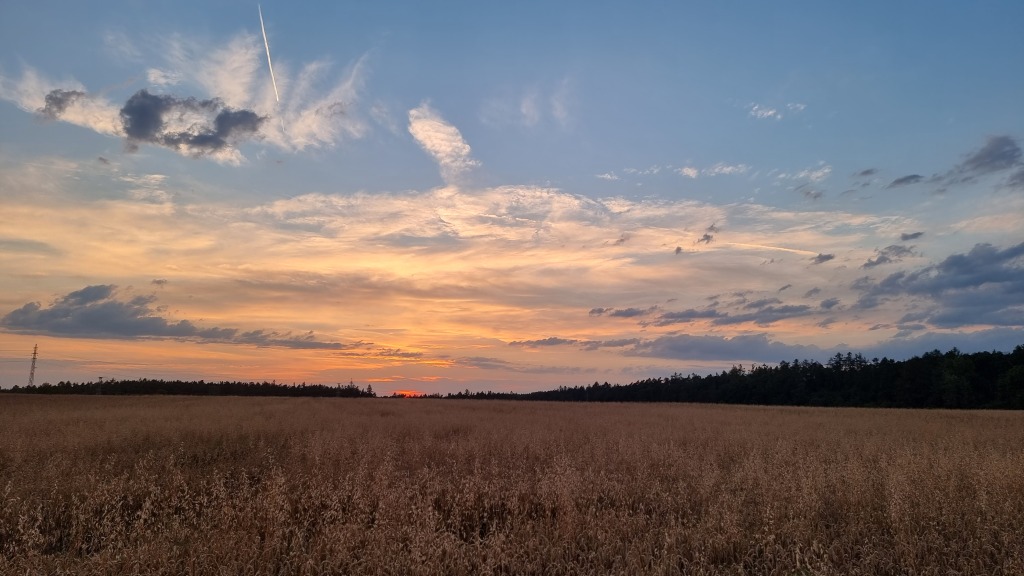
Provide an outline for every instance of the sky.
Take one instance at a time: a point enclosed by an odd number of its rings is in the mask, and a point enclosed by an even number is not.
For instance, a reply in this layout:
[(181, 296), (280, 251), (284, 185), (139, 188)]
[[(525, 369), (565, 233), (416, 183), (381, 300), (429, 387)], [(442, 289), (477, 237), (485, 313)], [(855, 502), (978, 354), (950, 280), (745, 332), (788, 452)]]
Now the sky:
[(1016, 0), (876, 2), (346, 2), (126, 1), (95, 3), (44, 0), (0, 4), (0, 387), (27, 384), (33, 347), (38, 346), (35, 383), (144, 378), (343, 383), (389, 392), (525, 391), (695, 373), (794, 359), (826, 360), (838, 352), (902, 359), (937, 349), (1010, 351), (1024, 340), (1024, 4)]

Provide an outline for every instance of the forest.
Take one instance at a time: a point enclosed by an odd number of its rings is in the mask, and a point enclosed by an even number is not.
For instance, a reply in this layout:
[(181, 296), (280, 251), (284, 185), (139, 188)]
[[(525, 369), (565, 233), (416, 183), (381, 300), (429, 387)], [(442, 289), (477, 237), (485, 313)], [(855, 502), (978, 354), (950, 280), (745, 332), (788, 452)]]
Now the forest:
[[(733, 366), (730, 370), (707, 375), (677, 373), (667, 377), (645, 379), (626, 384), (594, 383), (588, 386), (562, 387), (551, 390), (522, 393), (466, 390), (456, 393), (416, 396), (421, 398), (534, 400), (584, 402), (674, 402), (795, 406), (985, 409), (1024, 409), (1024, 345), (1017, 345), (1010, 354), (998, 351), (963, 353), (955, 348), (944, 353), (936, 350), (902, 361), (885, 358), (868, 360), (860, 354), (838, 353), (823, 364), (813, 360), (783, 361), (776, 365)], [(62, 381), (55, 385), (15, 386), (6, 392), (45, 394), (273, 396), (311, 397), (377, 397), (372, 387), (360, 388), (354, 384), (282, 384), (274, 382), (216, 382), (139, 379), (76, 383)]]

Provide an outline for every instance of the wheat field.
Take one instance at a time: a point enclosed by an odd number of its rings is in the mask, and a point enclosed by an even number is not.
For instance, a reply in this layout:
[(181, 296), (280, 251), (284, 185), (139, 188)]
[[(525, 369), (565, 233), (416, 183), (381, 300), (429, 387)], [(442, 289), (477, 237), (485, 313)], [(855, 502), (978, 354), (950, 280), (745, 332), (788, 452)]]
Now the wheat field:
[(1005, 412), (904, 411), (664, 405), (569, 404), (438, 400), (154, 397), (51, 397), (4, 395), (0, 397), (0, 573), (5, 574), (1009, 574), (1024, 573), (1024, 414)]

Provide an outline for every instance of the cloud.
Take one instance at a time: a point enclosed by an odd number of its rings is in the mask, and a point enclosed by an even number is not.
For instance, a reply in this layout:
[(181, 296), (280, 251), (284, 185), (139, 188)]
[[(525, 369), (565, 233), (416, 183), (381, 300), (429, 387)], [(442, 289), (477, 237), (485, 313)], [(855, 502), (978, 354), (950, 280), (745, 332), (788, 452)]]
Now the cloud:
[(441, 173), (446, 182), (451, 183), (464, 173), (480, 165), (479, 161), (471, 158), (471, 148), (464, 140), (458, 129), (446, 121), (426, 102), (409, 111), (409, 132), (424, 150), (433, 157), (440, 167)]
[(860, 171), (855, 174), (855, 176), (860, 177), (865, 177), (872, 176), (878, 173), (878, 170), (874, 168), (869, 168)]
[(535, 340), (515, 341), (509, 342), (509, 346), (528, 347), (536, 347), (559, 346), (577, 344), (581, 341), (574, 339), (567, 339), (555, 337), (550, 337), (543, 339)]
[(723, 314), (711, 322), (716, 325), (730, 325), (751, 322), (758, 325), (765, 326), (783, 320), (808, 315), (811, 311), (811, 307), (806, 305), (784, 305), (780, 306), (764, 306), (754, 312), (743, 314)]
[(778, 120), (783, 118), (783, 116), (777, 109), (757, 104), (751, 103), (748, 107), (748, 112), (749, 116), (759, 119), (773, 119)]
[(44, 106), (38, 110), (39, 114), (49, 119), (54, 120), (60, 117), (67, 109), (71, 105), (81, 98), (85, 96), (85, 93), (79, 90), (70, 90), (54, 89), (44, 97)]
[(916, 232), (908, 233), (902, 233), (900, 237), (901, 241), (908, 241), (917, 239), (923, 236), (925, 233), (921, 231)]
[(913, 174), (905, 176), (896, 179), (886, 186), (888, 189), (915, 184), (924, 180), (923, 176), (916, 174)]
[(841, 301), (837, 298), (831, 298), (821, 301), (820, 307), (824, 309), (831, 309), (838, 305)]
[(294, 337), (291, 333), (261, 330), (245, 331), (235, 328), (200, 328), (187, 319), (174, 322), (158, 315), (158, 310), (151, 306), (157, 298), (152, 295), (131, 296), (118, 290), (117, 285), (90, 285), (57, 298), (46, 307), (37, 302), (29, 302), (0, 318), (0, 327), (11, 332), (66, 337), (114, 339), (170, 339), (201, 342), (216, 342), (305, 349), (344, 349), (352, 345), (335, 342), (317, 341), (311, 331)]
[(45, 77), (33, 68), (26, 66), (20, 79), (11, 79), (0, 75), (0, 99), (12, 102), (24, 111), (39, 115), (52, 120), (58, 120), (89, 129), (105, 135), (116, 136), (122, 135), (117, 107), (104, 98), (89, 94), (81, 84), (75, 81), (56, 82)]
[(695, 242), (699, 244), (701, 243), (708, 244), (713, 242), (714, 238), (713, 234), (705, 233)]
[(748, 309), (759, 309), (764, 308), (771, 305), (782, 303), (778, 298), (765, 298), (744, 304), (743, 308)]
[(876, 255), (866, 261), (861, 268), (871, 268), (879, 265), (900, 262), (906, 257), (914, 256), (913, 246), (908, 247), (901, 245), (890, 245), (880, 250), (876, 250)]
[[(220, 101), (224, 108), (239, 112), (250, 111), (258, 118), (273, 117), (274, 121), (261, 124), (258, 131), (259, 141), (295, 153), (308, 148), (332, 147), (345, 137), (360, 138), (366, 133), (366, 125), (355, 112), (366, 69), (366, 55), (357, 59), (341, 78), (326, 86), (323, 82), (331, 66), (325, 61), (315, 61), (301, 65), (294, 74), (288, 62), (282, 61), (275, 71), (282, 90), (282, 101), (277, 103), (268, 77), (264, 82), (265, 66), (261, 38), (251, 34), (240, 34), (221, 45), (211, 45), (200, 40), (178, 36), (163, 41), (149, 42), (149, 51), (164, 61), (162, 65), (145, 69), (144, 76), (153, 87), (180, 85), (196, 88), (207, 95), (206, 99), (192, 99), (197, 102)], [(25, 111), (36, 112), (110, 136), (123, 136), (122, 107), (90, 93), (78, 82), (55, 82), (47, 79), (30, 67), (26, 67), (21, 79), (0, 78), (0, 98), (14, 102)], [(221, 162), (238, 163), (243, 157), (231, 147), (222, 147), (212, 154), (206, 146), (188, 146), (172, 139), (169, 147), (187, 156), (205, 156)], [(187, 120), (196, 120), (194, 111), (181, 117), (166, 117), (165, 122), (179, 125), (175, 132), (192, 132)], [(206, 119), (198, 129), (210, 136), (218, 136), (211, 119)], [(170, 95), (181, 102), (191, 99)]]
[(617, 181), (621, 179), (614, 172), (609, 172), (605, 173), (596, 175), (597, 178), (610, 181)]
[(834, 259), (836, 255), (832, 254), (828, 254), (820, 253), (815, 256), (811, 258), (812, 264), (816, 264), (815, 265), (824, 263)]
[(867, 277), (859, 279), (851, 287), (862, 292), (856, 307), (860, 309), (876, 308), (882, 301), (905, 297), (912, 297), (931, 301), (934, 306), (923, 319), (935, 326), (950, 328), (988, 324), (996, 326), (1024, 326), (1024, 307), (1019, 296), (1024, 292), (1024, 242), (1002, 250), (986, 243), (976, 245), (966, 254), (952, 254), (939, 263), (910, 272), (904, 271), (896, 272), (877, 282)]
[(219, 99), (204, 100), (152, 94), (143, 88), (130, 97), (120, 111), (124, 132), (131, 144), (148, 143), (166, 147), (193, 157), (211, 156), (229, 163), (237, 163), (242, 156), (232, 147), (234, 143), (251, 137), (257, 133), (265, 118), (250, 110), (234, 110), (225, 106)]
[(786, 284), (778, 289), (777, 292), (781, 292), (790, 289), (794, 285), (790, 284)]
[(983, 147), (968, 157), (958, 168), (959, 172), (971, 174), (986, 174), (1011, 168), (1020, 163), (1022, 156), (1022, 151), (1014, 138), (1006, 135), (990, 136)]
[(667, 312), (660, 315), (653, 323), (655, 326), (663, 326), (681, 323), (690, 323), (698, 320), (713, 319), (721, 317), (725, 315), (711, 308), (699, 310), (691, 309), (673, 312)]
[(816, 296), (821, 293), (821, 289), (817, 287), (814, 287), (806, 292), (804, 295), (804, 298), (810, 298)]
[(809, 359), (822, 359), (827, 357), (830, 351), (814, 346), (786, 344), (770, 340), (767, 334), (740, 335), (731, 337), (720, 336), (679, 334), (663, 336), (642, 342), (629, 351), (628, 355), (663, 358), (677, 360), (712, 360), (734, 362), (738, 360), (761, 362), (776, 362), (792, 358)]
[(606, 314), (611, 317), (628, 318), (639, 317), (648, 315), (657, 310), (657, 307), (653, 307), (645, 309), (630, 307), (631, 308), (620, 309), (616, 309)]
[(60, 250), (48, 243), (35, 240), (18, 238), (7, 238), (0, 236), (0, 253), (9, 252), (28, 254), (35, 254), (43, 256), (57, 256), (61, 254)]
[(775, 177), (780, 180), (784, 180), (805, 181), (812, 184), (817, 184), (822, 182), (830, 176), (832, 171), (832, 166), (821, 162), (816, 168), (806, 168), (794, 173), (779, 172)]
[(747, 173), (752, 168), (748, 165), (744, 164), (730, 164), (723, 162), (719, 162), (703, 169), (699, 169), (695, 167), (689, 166), (676, 169), (674, 171), (683, 176), (692, 179), (696, 179), (701, 176), (706, 177), (711, 177), (723, 175), (739, 175)]
[(1007, 185), (1012, 188), (1024, 189), (1024, 166), (1016, 171), (1011, 175), (1007, 181)]

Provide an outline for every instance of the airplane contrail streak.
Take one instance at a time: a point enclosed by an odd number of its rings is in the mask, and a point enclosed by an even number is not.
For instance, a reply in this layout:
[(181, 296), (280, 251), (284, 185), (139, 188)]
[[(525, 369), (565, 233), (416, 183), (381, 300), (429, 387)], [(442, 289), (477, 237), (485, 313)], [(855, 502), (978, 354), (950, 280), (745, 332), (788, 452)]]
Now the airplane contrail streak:
[(278, 103), (280, 102), (279, 94), (273, 69), (268, 41), (263, 20), (261, 7), (258, 3), (258, 8), (262, 34), (263, 36), (268, 62), (268, 66), (273, 86), (275, 93), (275, 97)]

